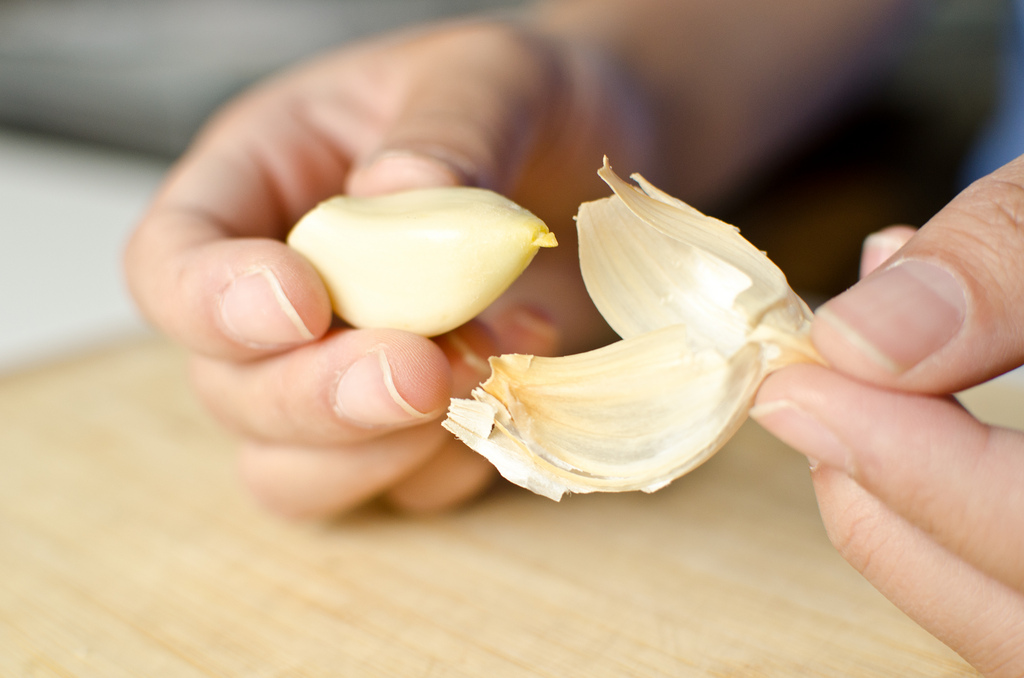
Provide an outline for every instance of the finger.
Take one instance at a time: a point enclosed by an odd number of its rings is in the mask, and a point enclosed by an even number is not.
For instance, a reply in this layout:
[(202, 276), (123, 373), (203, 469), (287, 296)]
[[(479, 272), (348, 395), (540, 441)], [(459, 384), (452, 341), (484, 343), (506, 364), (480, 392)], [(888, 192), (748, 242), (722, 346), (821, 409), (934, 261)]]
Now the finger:
[[(388, 501), (401, 509), (420, 512), (445, 509), (463, 502), (487, 488), (495, 474), (489, 463), (457, 442), (436, 421), (403, 430), (386, 432), (372, 430), (373, 437), (326, 447), (252, 441), (242, 448), (243, 479), (264, 505), (282, 514), (299, 518), (324, 517), (348, 510), (394, 486)], [(488, 330), (475, 322), (437, 339), (440, 349), (451, 367), (452, 392), (463, 397), (490, 373), (484, 356), (496, 345)], [(517, 313), (510, 313), (502, 326), (508, 333), (505, 346), (532, 347), (543, 353), (559, 340), (552, 327), (524, 308)], [(351, 331), (342, 336), (360, 338), (363, 332)], [(398, 332), (399, 337), (420, 338)], [(299, 407), (300, 415), (310, 408)]]
[(126, 260), (134, 298), (150, 321), (178, 342), (201, 354), (224, 359), (247, 360), (311, 341), (327, 331), (331, 321), (330, 300), (317, 273), (306, 260), (281, 242), (262, 239), (214, 239), (188, 233), (191, 225), (201, 230), (198, 218), (184, 215), (171, 217), (149, 220), (150, 229), (137, 232)]
[(470, 324), (434, 342), (414, 334), (393, 330), (341, 330), (328, 335), (323, 341), (262, 360), (243, 364), (196, 358), (191, 377), (199, 395), (221, 422), (245, 436), (263, 441), (322, 446), (348, 443), (374, 438), (390, 429), (421, 424), (438, 418), (446, 410), (454, 383), (478, 383), (487, 361), (478, 355), (489, 355), (493, 341), (482, 327)]
[(308, 341), (327, 330), (331, 317), (329, 302), (321, 281), (307, 261), (278, 241), (303, 213), (321, 199), (340, 191), (348, 170), (346, 159), (324, 137), (292, 112), (289, 104), (260, 94), (234, 107), (213, 124), (172, 172), (163, 190), (129, 242), (124, 255), (128, 284), (141, 310), (156, 326), (195, 351), (212, 356), (245, 359)]
[[(463, 503), (483, 492), (496, 479), (496, 470), (487, 460), (452, 437), (445, 442), (438, 452), (385, 495), (388, 501), (398, 509), (414, 512), (430, 512), (448, 509)], [(492, 319), (489, 326), (496, 338), (498, 352), (540, 355), (553, 355), (557, 349), (560, 337), (553, 322), (543, 314), (530, 307), (512, 307)], [(461, 362), (467, 368), (461, 375), (457, 373), (453, 395), (457, 397), (467, 397), (471, 389), (491, 374), (487, 363), (477, 355), (471, 354)], [(473, 349), (462, 340), (456, 347), (463, 356)], [(449, 340), (459, 335), (448, 335)]]
[(814, 342), (824, 357), (837, 369), (884, 386), (930, 393), (952, 393), (990, 378), (1024, 363), (1024, 346), (1019, 329), (1024, 323), (1024, 280), (1018, 263), (1024, 258), (1024, 157), (973, 184), (937, 214), (889, 261), (846, 292), (825, 304), (818, 312), (812, 329)]
[(860, 277), (865, 277), (884, 263), (899, 251), (916, 233), (917, 229), (907, 226), (892, 226), (872, 234), (865, 238), (862, 249), (860, 269)]
[[(429, 464), (430, 460), (449, 445), (451, 437), (435, 419), (410, 428), (400, 429), (401, 424), (379, 425), (365, 428), (350, 425), (320, 435), (320, 439), (344, 439), (329, 445), (303, 445), (292, 442), (301, 433), (294, 429), (273, 432), (280, 442), (250, 440), (243, 446), (241, 457), (243, 479), (262, 504), (279, 513), (296, 518), (321, 518), (345, 512), (375, 497), (404, 478), (427, 469), (428, 477), (440, 484), (430, 497), (418, 497), (414, 491), (406, 504), (424, 510), (457, 502), (482, 489), (487, 474), (472, 460), (457, 459), (454, 463)], [(466, 392), (484, 377), (487, 362), (477, 354), (474, 347), (491, 344), (483, 327), (473, 324), (439, 338), (440, 347), (428, 342), (450, 367), (449, 380), (459, 392)], [(372, 388), (356, 388), (351, 395), (359, 401), (358, 407), (368, 409), (366, 401), (373, 396)], [(447, 406), (449, 387), (447, 383), (444, 390), (436, 390), (440, 402)], [(309, 417), (308, 406), (299, 408), (296, 413), (299, 417)], [(427, 340), (404, 333), (394, 333), (420, 342)], [(424, 371), (419, 370), (411, 375), (422, 382)], [(348, 332), (359, 340), (367, 332)], [(405, 389), (406, 385), (396, 380), (396, 386)], [(384, 349), (393, 353), (393, 344)], [(377, 394), (383, 399), (390, 394)]]
[[(416, 66), (388, 80), (390, 107), (379, 114), (377, 144), (360, 147), (346, 189), (354, 195), (371, 195), (409, 188), (463, 184), (485, 187), (508, 195), (538, 215), (557, 233), (561, 246), (537, 259), (493, 307), (541, 301), (549, 314), (560, 320), (566, 349), (575, 352), (595, 347), (613, 336), (589, 299), (578, 270), (572, 217), (582, 200), (599, 198), (603, 190), (592, 169), (601, 152), (614, 152), (627, 160), (645, 157), (647, 120), (632, 104), (626, 106), (623, 86), (597, 59), (553, 47), (546, 41), (507, 24), (459, 22), (399, 44), (393, 57)], [(326, 116), (320, 116), (326, 129), (331, 126)]]
[(547, 49), (538, 41), (501, 24), (461, 24), (405, 45), (403, 49), (431, 55), (422, 69), (413, 68), (407, 79), (399, 111), (377, 144), (354, 169), (348, 187), (352, 194), (376, 194), (407, 188), (435, 185), (467, 184), (508, 193), (521, 170), (531, 146), (552, 107), (552, 94), (559, 91), (543, 53)]
[(1021, 675), (1024, 671), (1021, 660), (1024, 655), (1024, 595), (986, 576), (931, 540), (929, 536), (900, 517), (843, 473), (820, 465), (812, 474), (819, 507), (830, 539), (840, 553), (884, 595), (923, 627), (956, 651), (985, 675)]
[(495, 468), (483, 457), (472, 451), (456, 439), (447, 439), (429, 459), (384, 495), (389, 504), (403, 511), (417, 513), (438, 512), (456, 507), (479, 495), (492, 484), (497, 476)]
[(819, 366), (799, 365), (782, 370), (768, 378), (762, 386), (751, 414), (774, 435), (821, 463), (842, 470), (882, 502), (954, 554), (1021, 592), (1024, 588), (1024, 491), (1024, 433), (984, 426), (952, 400), (883, 390), (855, 381)]
[(439, 425), (418, 427), (397, 431), (384, 437), (339, 448), (301, 446), (250, 441), (242, 446), (239, 463), (243, 481), (260, 503), (274, 512), (296, 519), (326, 518), (345, 512), (371, 499), (425, 461), (446, 438), (447, 434)]
[(549, 356), (557, 355), (562, 339), (558, 326), (551, 316), (535, 305), (525, 304), (517, 304), (504, 307), (486, 315), (485, 322), (496, 341), (495, 354), (521, 353), (530, 355)]

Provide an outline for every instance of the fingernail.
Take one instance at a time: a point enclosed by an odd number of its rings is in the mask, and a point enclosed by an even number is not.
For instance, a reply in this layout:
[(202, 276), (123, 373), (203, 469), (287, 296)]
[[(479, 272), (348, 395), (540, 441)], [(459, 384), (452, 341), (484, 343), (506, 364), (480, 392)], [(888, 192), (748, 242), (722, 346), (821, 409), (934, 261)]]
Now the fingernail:
[(892, 373), (899, 374), (913, 367), (948, 343), (959, 331), (966, 313), (966, 298), (960, 283), (947, 271), (931, 263), (914, 260), (907, 260), (865, 279), (818, 310), (817, 315), (870, 359)]
[(876, 269), (896, 253), (905, 243), (905, 239), (896, 236), (887, 232), (883, 231), (868, 235), (865, 239), (862, 248), (860, 271), (860, 276), (864, 277)]
[(847, 470), (850, 458), (850, 450), (836, 435), (833, 431), (800, 406), (788, 400), (778, 400), (758, 404), (750, 409), (749, 416), (782, 441), (810, 458), (812, 468), (820, 463), (832, 467)]
[(433, 414), (420, 412), (406, 401), (396, 389), (389, 363), (383, 350), (377, 349), (352, 363), (344, 372), (337, 386), (334, 407), (340, 417), (358, 425), (368, 427), (397, 425), (430, 418)]
[(509, 314), (507, 330), (509, 342), (515, 341), (516, 352), (540, 355), (548, 355), (556, 350), (560, 336), (558, 328), (549, 316), (537, 309), (526, 307), (517, 307)]
[(450, 346), (455, 355), (466, 365), (475, 372), (479, 380), (485, 379), (491, 372), (488, 359), (475, 350), (469, 341), (467, 341), (457, 330), (444, 336), (438, 340), (439, 344), (443, 342)]
[(239, 342), (254, 347), (269, 347), (292, 344), (315, 339), (287, 297), (279, 280), (269, 269), (259, 268), (232, 281), (222, 294), (220, 301), (220, 310), (222, 322), (228, 333)]
[(454, 186), (466, 183), (466, 178), (457, 165), (440, 158), (422, 154), (404, 151), (385, 151), (375, 156), (352, 174), (348, 190), (352, 195), (374, 195), (412, 189), (440, 186)]

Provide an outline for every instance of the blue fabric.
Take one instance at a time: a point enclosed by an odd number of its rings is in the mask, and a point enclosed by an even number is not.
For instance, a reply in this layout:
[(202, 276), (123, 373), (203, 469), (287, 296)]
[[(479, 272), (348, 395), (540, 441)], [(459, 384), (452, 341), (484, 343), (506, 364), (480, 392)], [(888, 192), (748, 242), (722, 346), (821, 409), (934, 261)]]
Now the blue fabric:
[(967, 163), (964, 178), (966, 183), (985, 175), (1019, 156), (1024, 154), (1024, 0), (1014, 0), (1013, 5), (1013, 20), (1008, 28), (1001, 84), (1001, 98), (992, 121)]

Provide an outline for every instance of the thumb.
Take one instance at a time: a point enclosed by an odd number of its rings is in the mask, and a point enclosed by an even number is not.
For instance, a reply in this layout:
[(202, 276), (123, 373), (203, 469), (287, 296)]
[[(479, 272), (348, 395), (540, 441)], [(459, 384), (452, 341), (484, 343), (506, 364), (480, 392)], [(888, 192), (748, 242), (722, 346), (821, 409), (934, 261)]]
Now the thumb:
[(951, 393), (982, 382), (1022, 364), (1024, 355), (1024, 272), (1024, 156), (970, 185), (924, 226), (896, 254), (847, 291), (819, 308), (811, 331), (815, 345), (834, 369), (882, 386), (925, 393)]
[(370, 195), (406, 189), (442, 185), (474, 185), (502, 192), (510, 192), (551, 109), (552, 96), (557, 95), (551, 51), (539, 44), (539, 40), (511, 27), (497, 24), (466, 22), (418, 39), (404, 46), (407, 67), (391, 119), (384, 121), (380, 139), (354, 166), (349, 178), (348, 191), (357, 195)]

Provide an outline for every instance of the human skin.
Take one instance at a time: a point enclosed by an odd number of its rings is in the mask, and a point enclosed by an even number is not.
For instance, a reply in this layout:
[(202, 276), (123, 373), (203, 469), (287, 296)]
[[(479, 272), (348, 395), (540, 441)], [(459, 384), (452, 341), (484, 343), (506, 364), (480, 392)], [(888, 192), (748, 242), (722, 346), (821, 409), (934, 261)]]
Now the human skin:
[[(579, 275), (572, 218), (580, 202), (605, 195), (595, 172), (605, 154), (623, 171), (639, 171), (660, 186), (697, 204), (719, 199), (750, 179), (837, 109), (880, 61), (879, 39), (902, 24), (907, 3), (894, 0), (781, 0), (761, 7), (734, 0), (705, 1), (655, 0), (552, 0), (531, 8), (512, 21), (480, 19), (425, 26), (346, 47), (267, 81), (229, 105), (211, 121), (173, 170), (126, 248), (125, 264), (130, 290), (151, 323), (190, 350), (194, 387), (213, 414), (240, 435), (242, 477), (263, 504), (290, 517), (330, 517), (376, 497), (408, 510), (438, 510), (478, 494), (494, 478), (492, 467), (444, 433), (438, 422), (451, 396), (464, 394), (487, 374), (484, 358), (498, 352), (567, 353), (598, 345), (612, 336), (589, 300)], [(374, 195), (408, 188), (458, 184), (480, 185), (508, 195), (546, 220), (562, 246), (542, 253), (512, 289), (478, 319), (434, 341), (394, 330), (353, 330), (333, 322), (326, 291), (310, 264), (282, 243), (289, 228), (316, 203), (334, 194)]]
[(982, 425), (948, 395), (1024, 364), (1024, 278), (1019, 267), (1024, 253), (1024, 161), (1022, 157), (970, 186), (916, 233), (904, 226), (883, 231), (866, 242), (863, 281), (818, 309), (811, 337), (830, 367), (787, 366), (764, 381), (751, 415), (775, 435), (812, 459), (812, 478), (827, 531), (838, 551), (890, 600), (988, 676), (1021, 676), (1024, 666), (1024, 432)]
[[(441, 430), (438, 420), (451, 395), (463, 395), (485, 375), (484, 357), (498, 352), (566, 353), (604, 342), (610, 337), (579, 281), (571, 217), (580, 202), (605, 194), (594, 173), (605, 153), (621, 171), (640, 171), (662, 188), (700, 206), (727, 195), (766, 168), (842, 105), (884, 56), (871, 46), (900, 25), (908, 2), (783, 0), (759, 6), (739, 2), (566, 0), (541, 3), (514, 23), (480, 20), (429, 26), (350, 46), (268, 81), (231, 104), (210, 123), (172, 172), (126, 249), (125, 266), (131, 291), (152, 323), (189, 350), (195, 388), (212, 412), (240, 438), (242, 475), (258, 500), (290, 517), (330, 517), (376, 497), (405, 510), (436, 510), (466, 501), (491, 483), (494, 469)], [(1021, 364), (1023, 165), (1018, 161), (966, 192), (912, 238), (908, 229), (889, 230), (867, 243), (864, 283), (826, 306), (814, 323), (813, 339), (831, 367), (793, 366), (766, 380), (753, 413), (764, 426), (816, 461), (812, 475), (824, 522), (837, 549), (893, 602), (989, 676), (1020, 675), (1024, 624), (1024, 482), (1022, 434), (981, 426), (946, 395)], [(478, 320), (434, 340), (394, 331), (354, 330), (333, 323), (325, 290), (310, 265), (281, 242), (292, 224), (319, 201), (337, 193), (373, 195), (407, 188), (457, 184), (480, 185), (505, 193), (547, 220), (563, 245), (543, 253), (516, 286)], [(897, 259), (938, 265), (895, 269), (887, 256), (905, 243)]]
[[(565, 353), (603, 342), (609, 335), (579, 281), (571, 217), (580, 202), (604, 194), (593, 173), (606, 153), (620, 170), (641, 172), (658, 185), (698, 205), (723, 197), (762, 171), (837, 109), (883, 56), (869, 46), (899, 25), (907, 3), (781, 1), (758, 6), (740, 2), (567, 0), (540, 4), (513, 23), (479, 20), (430, 26), (353, 45), (270, 80), (228, 106), (209, 125), (174, 169), (125, 251), (129, 288), (153, 324), (190, 350), (195, 388), (214, 414), (240, 435), (243, 477), (263, 504), (292, 517), (332, 516), (376, 497), (407, 510), (438, 510), (474, 497), (494, 478), (491, 466), (446, 435), (437, 422), (450, 396), (463, 394), (486, 375), (482, 359), (496, 352)], [(793, 366), (766, 380), (753, 413), (765, 427), (816, 461), (812, 476), (824, 521), (838, 550), (893, 602), (989, 676), (1021, 675), (1024, 631), (1024, 441), (1021, 434), (982, 426), (946, 395), (1024, 362), (1021, 275), (1024, 166), (1018, 161), (967, 191), (911, 239), (908, 229), (889, 230), (867, 243), (864, 283), (826, 306), (814, 323), (813, 339), (831, 367)], [(326, 292), (310, 265), (281, 243), (292, 223), (320, 200), (340, 192), (367, 196), (411, 187), (476, 184), (506, 193), (545, 219), (563, 242), (557, 253), (544, 252), (511, 292), (479, 319), (435, 341), (395, 331), (354, 330), (333, 324)], [(896, 260), (930, 263), (898, 269)]]

